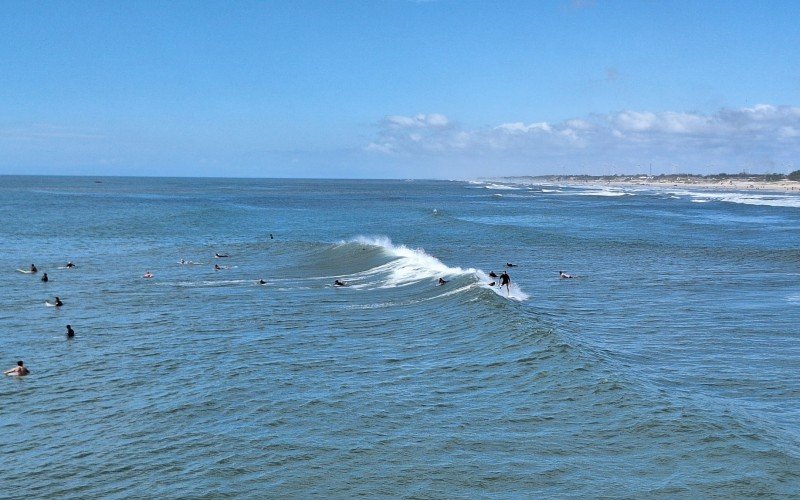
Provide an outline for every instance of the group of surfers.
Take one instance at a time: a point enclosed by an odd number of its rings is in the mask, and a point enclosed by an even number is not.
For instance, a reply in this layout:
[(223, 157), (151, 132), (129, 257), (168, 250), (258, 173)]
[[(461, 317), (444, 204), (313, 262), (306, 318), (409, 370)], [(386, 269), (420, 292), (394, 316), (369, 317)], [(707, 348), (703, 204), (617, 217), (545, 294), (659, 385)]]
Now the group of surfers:
[[(25, 366), (23, 361), (19, 360), (16, 366), (8, 370), (4, 371), (4, 375), (22, 377), (30, 374), (30, 370)], [(66, 327), (66, 337), (70, 339), (74, 337), (75, 333), (72, 327), (68, 324)], [(63, 303), (59, 297), (55, 296), (54, 302), (52, 305), (56, 307), (62, 307)], [(32, 263), (28, 271), (33, 274), (38, 273), (38, 268)], [(48, 282), (49, 280), (47, 273), (43, 273), (41, 280), (43, 282)], [(68, 269), (76, 266), (70, 261), (63, 267)]]

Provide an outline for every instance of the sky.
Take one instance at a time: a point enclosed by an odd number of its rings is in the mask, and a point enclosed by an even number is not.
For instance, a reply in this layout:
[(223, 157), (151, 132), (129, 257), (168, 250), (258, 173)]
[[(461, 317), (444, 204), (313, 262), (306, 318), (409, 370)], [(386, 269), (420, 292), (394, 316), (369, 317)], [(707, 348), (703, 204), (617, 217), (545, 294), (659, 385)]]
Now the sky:
[(74, 1), (7, 0), (0, 5), (0, 174), (261, 177), (473, 179), (482, 177), (557, 174), (787, 173), (800, 168), (800, 1), (782, 1), (470, 0)]

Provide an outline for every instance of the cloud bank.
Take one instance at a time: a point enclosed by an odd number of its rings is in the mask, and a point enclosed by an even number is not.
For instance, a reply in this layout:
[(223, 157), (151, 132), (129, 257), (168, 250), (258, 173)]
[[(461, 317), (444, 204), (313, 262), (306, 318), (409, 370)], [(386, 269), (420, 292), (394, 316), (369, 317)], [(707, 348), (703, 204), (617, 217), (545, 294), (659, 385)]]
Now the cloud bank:
[(483, 128), (466, 128), (439, 114), (420, 114), (412, 117), (388, 116), (380, 123), (377, 137), (364, 148), (371, 153), (396, 157), (481, 159), (487, 165), (513, 168), (515, 173), (606, 173), (643, 172), (651, 165), (660, 172), (674, 171), (698, 173), (714, 173), (747, 170), (753, 172), (782, 172), (788, 169), (796, 169), (800, 151), (800, 107), (761, 104), (751, 108), (722, 109), (713, 114), (675, 112), (623, 111), (611, 114), (586, 116), (557, 123), (537, 122), (511, 122)]

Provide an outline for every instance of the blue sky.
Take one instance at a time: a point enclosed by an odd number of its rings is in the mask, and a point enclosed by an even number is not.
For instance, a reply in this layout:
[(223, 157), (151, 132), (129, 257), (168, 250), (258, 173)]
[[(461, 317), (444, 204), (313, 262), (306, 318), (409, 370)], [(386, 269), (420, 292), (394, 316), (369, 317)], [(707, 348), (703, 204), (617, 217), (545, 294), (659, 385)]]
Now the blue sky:
[(187, 176), (464, 179), (500, 175), (652, 173), (787, 172), (800, 167), (800, 1), (635, 1), (571, 0), (507, 1), (429, 0), (172, 2), (8, 1), (0, 6), (0, 174), (159, 175)]

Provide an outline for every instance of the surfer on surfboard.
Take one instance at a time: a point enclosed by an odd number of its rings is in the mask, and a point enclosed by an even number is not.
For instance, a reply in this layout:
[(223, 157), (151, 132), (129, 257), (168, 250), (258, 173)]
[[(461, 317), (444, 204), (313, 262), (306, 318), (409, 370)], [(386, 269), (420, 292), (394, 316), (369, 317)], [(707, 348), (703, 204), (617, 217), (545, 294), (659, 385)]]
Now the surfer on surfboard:
[(504, 271), (500, 276), (500, 287), (506, 286), (507, 290), (507, 294), (510, 295), (510, 281), (511, 283), (510, 277), (507, 272)]

